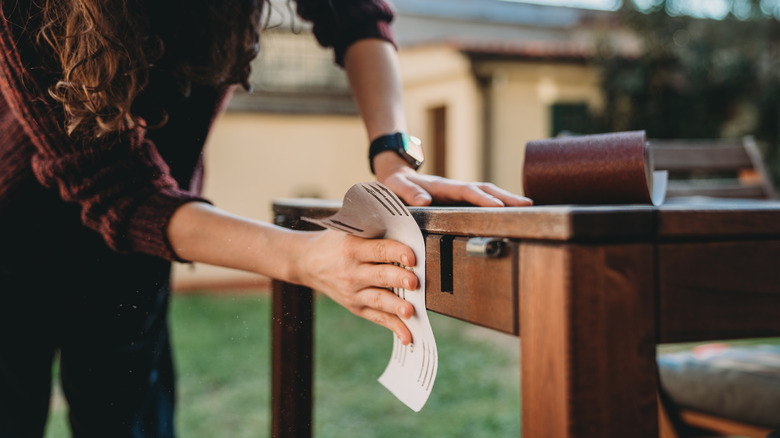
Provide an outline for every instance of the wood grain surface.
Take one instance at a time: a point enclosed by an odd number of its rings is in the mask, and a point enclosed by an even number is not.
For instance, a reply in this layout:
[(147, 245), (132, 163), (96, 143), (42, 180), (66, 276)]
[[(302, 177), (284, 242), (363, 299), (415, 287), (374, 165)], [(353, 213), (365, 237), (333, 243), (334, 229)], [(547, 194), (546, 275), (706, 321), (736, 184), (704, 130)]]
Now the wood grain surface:
[(646, 244), (616, 245), (553, 245), (545, 243), (520, 243), (520, 319), (523, 435), (529, 437), (658, 437), (656, 394), (655, 354), (653, 248)]

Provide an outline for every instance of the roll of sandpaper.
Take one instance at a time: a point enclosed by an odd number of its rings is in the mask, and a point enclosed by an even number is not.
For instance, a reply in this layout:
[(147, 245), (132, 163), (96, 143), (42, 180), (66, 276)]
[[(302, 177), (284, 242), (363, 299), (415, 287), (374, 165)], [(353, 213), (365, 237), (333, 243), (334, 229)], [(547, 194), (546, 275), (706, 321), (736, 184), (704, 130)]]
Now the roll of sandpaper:
[(528, 142), (526, 146), (523, 176), (524, 194), (538, 204), (630, 204), (634, 203), (659, 205), (665, 196), (667, 176), (665, 172), (653, 172), (645, 131), (623, 132), (554, 138)]

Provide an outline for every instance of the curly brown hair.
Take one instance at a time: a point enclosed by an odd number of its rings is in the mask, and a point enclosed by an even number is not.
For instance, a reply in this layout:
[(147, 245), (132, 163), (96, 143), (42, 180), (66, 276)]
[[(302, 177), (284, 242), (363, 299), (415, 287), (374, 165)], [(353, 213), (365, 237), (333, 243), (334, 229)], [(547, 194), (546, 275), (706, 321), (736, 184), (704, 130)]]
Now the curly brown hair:
[(52, 48), (61, 69), (61, 78), (48, 92), (64, 106), (66, 130), (73, 137), (99, 137), (128, 128), (145, 125), (146, 121), (134, 114), (131, 108), (137, 96), (148, 84), (150, 73), (153, 69), (164, 69), (170, 72), (182, 93), (187, 94), (191, 86), (205, 85), (218, 87), (237, 82), (247, 87), (251, 61), (258, 54), (263, 0), (44, 0), (43, 22), (39, 35), (39, 43), (45, 43)]

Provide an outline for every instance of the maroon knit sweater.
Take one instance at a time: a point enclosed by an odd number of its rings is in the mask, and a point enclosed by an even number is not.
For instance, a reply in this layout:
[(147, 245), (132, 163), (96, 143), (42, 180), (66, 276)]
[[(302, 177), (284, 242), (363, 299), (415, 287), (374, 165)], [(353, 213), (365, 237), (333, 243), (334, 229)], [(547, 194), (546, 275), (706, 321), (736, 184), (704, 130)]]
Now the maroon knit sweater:
[[(59, 203), (51, 211), (74, 214), (67, 204), (74, 203), (80, 207), (80, 223), (98, 232), (113, 250), (143, 253), (171, 260), (178, 259), (167, 241), (165, 228), (173, 212), (184, 203), (198, 199), (200, 159), (203, 145), (211, 124), (229, 98), (232, 87), (219, 90), (202, 88), (193, 90), (189, 97), (176, 96), (164, 82), (151, 77), (146, 98), (163, 99), (170, 119), (163, 128), (149, 131), (141, 128), (126, 131), (109, 139), (75, 142), (64, 133), (62, 115), (64, 109), (45, 92), (56, 78), (43, 73), (42, 65), (51, 65), (51, 60), (40, 60), (33, 45), (34, 36), (25, 24), (30, 14), (35, 12), (34, 2), (21, 0), (0, 0), (0, 193), (0, 219), (27, 207), (42, 203)], [(393, 11), (381, 0), (298, 0), (298, 12), (303, 18), (313, 22), (315, 35), (323, 46), (334, 47), (337, 61), (341, 65), (346, 47), (361, 38), (380, 38), (392, 41), (389, 25)], [(58, 193), (58, 197), (44, 196), (47, 190), (34, 190), (34, 186), (42, 186)], [(0, 234), (25, 230), (0, 230)]]

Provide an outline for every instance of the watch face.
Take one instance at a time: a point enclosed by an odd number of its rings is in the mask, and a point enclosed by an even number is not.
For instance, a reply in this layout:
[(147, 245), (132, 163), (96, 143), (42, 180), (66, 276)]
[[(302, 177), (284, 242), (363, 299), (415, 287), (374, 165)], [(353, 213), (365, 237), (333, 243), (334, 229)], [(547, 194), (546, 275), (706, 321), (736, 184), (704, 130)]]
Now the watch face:
[(403, 144), (405, 152), (412, 158), (417, 161), (418, 165), (424, 161), (424, 155), (420, 139), (416, 137), (404, 134), (403, 135)]

